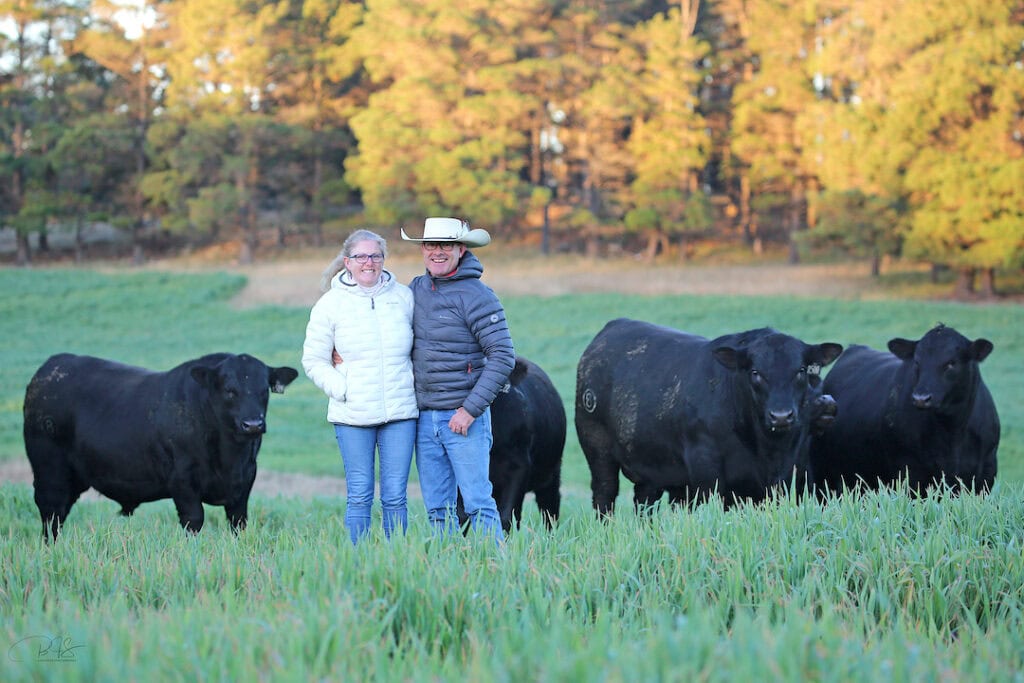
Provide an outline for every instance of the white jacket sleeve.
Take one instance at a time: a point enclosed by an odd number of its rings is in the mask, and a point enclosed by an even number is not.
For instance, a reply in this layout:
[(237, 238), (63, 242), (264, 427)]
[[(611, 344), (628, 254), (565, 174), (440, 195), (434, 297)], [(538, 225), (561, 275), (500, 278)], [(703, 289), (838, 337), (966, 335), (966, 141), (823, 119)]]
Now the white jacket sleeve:
[(334, 323), (328, 317), (326, 306), (321, 305), (322, 299), (312, 309), (307, 327), (303, 349), (302, 364), (306, 375), (329, 397), (338, 401), (345, 401), (347, 390), (347, 369), (344, 362), (337, 367), (333, 366), (332, 357), (335, 346)]

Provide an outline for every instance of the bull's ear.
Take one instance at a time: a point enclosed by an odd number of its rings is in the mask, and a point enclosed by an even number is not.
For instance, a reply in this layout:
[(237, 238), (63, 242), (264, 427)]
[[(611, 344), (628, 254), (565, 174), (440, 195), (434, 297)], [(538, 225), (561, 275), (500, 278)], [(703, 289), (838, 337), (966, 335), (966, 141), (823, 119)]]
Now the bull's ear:
[(837, 343), (827, 342), (813, 346), (812, 361), (822, 367), (828, 366), (840, 356), (843, 350), (843, 346)]
[(741, 353), (733, 348), (724, 346), (713, 349), (713, 355), (718, 362), (725, 367), (731, 370), (735, 370), (739, 368), (741, 363)]
[(269, 377), (269, 382), (270, 388), (273, 393), (284, 393), (285, 388), (298, 377), (298, 372), (294, 368), (283, 366), (282, 367), (270, 368)]
[(917, 342), (902, 338), (893, 338), (888, 343), (888, 349), (898, 358), (902, 360), (908, 360), (913, 358), (916, 348)]
[(987, 358), (994, 348), (993, 343), (988, 340), (983, 338), (979, 338), (971, 343), (971, 347), (970, 349), (972, 358), (977, 362), (981, 362)]
[(190, 369), (191, 375), (200, 385), (213, 388), (215, 382), (216, 374), (213, 368), (205, 366), (195, 366)]

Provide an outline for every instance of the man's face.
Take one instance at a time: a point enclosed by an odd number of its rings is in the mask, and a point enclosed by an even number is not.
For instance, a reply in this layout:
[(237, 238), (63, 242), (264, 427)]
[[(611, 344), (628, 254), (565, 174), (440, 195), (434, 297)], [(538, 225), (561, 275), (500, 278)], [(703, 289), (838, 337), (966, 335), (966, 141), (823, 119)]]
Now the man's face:
[(455, 270), (460, 259), (465, 250), (465, 246), (459, 243), (445, 242), (421, 242), (421, 250), (425, 266), (429, 273), (436, 277), (447, 275)]

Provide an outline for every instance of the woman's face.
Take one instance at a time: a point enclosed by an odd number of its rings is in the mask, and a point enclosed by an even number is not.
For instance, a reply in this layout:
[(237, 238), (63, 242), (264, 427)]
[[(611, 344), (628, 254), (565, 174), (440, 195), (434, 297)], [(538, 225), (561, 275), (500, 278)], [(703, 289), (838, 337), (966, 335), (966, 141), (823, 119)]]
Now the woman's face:
[(377, 242), (373, 240), (361, 240), (352, 245), (349, 256), (344, 259), (345, 267), (350, 273), (355, 282), (364, 287), (374, 286), (378, 282), (383, 269), (383, 255)]

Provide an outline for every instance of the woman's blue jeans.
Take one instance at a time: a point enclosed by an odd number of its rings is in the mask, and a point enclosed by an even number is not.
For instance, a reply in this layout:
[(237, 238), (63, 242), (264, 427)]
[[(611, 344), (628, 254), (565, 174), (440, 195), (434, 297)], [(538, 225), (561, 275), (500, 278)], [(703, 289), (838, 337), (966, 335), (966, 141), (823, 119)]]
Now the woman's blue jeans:
[(419, 481), (429, 520), (436, 534), (444, 536), (457, 532), (459, 526), (456, 512), (457, 494), (461, 491), (465, 513), (469, 516), (472, 531), (492, 535), (498, 542), (504, 539), (500, 518), (492, 493), (492, 485), (489, 479), (489, 466), (492, 438), (490, 408), (471, 423), (467, 435), (454, 434), (447, 425), (455, 410), (421, 410), (418, 422), (416, 445), (416, 458)]
[(404, 533), (408, 525), (407, 502), (407, 489), (416, 434), (417, 419), (409, 419), (372, 426), (335, 425), (335, 432), (345, 471), (347, 497), (344, 521), (353, 544), (369, 532), (371, 525), (371, 513), (375, 490), (375, 455), (379, 449), (380, 493), (384, 534), (389, 539), (396, 528)]

